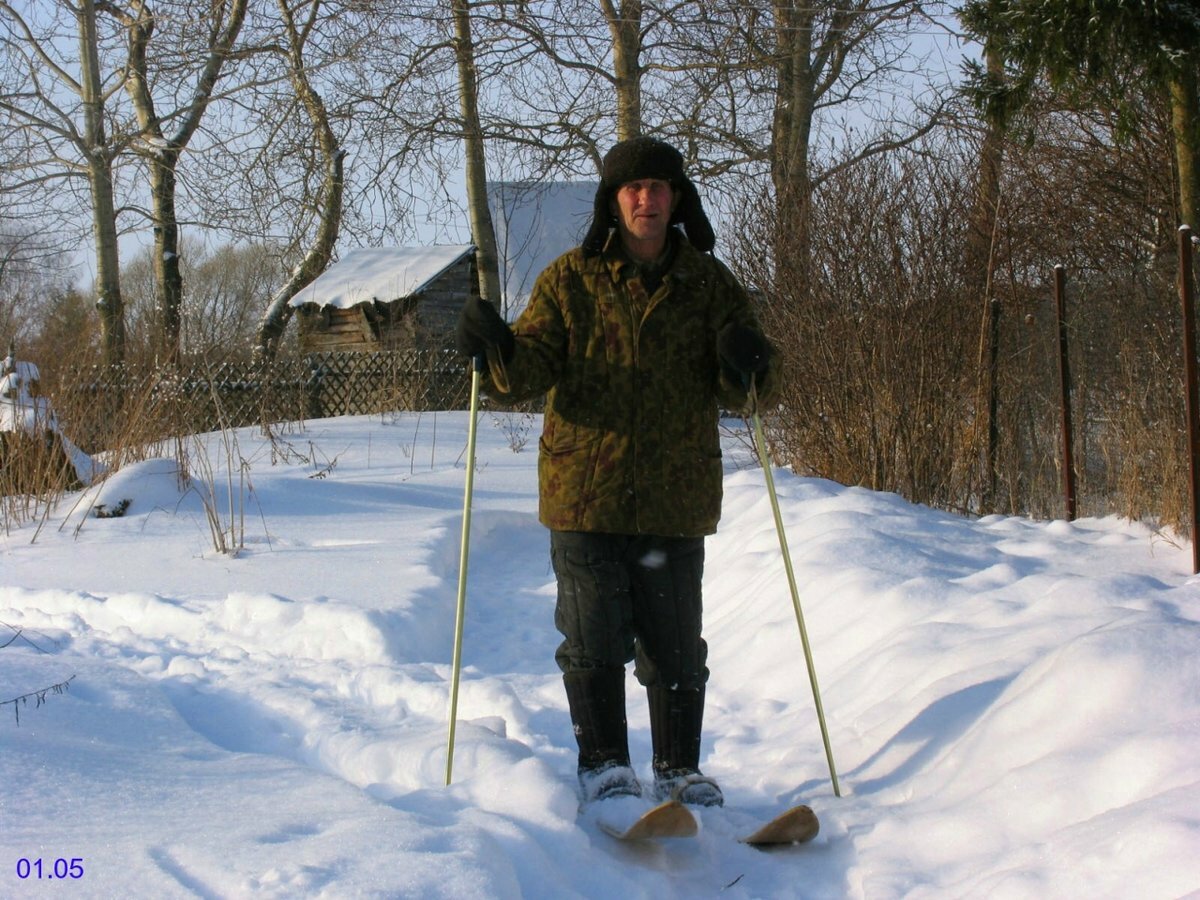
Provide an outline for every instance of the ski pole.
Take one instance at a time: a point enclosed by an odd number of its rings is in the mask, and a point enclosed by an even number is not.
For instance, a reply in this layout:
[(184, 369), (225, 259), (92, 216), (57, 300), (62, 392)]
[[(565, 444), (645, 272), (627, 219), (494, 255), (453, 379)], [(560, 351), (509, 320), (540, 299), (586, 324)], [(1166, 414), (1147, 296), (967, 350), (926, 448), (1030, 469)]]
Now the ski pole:
[(453, 762), (461, 665), (462, 640), (464, 627), (468, 556), (476, 449), (476, 423), (479, 405), (481, 374), (485, 363), (483, 355), (476, 355), (472, 360), (468, 436), (466, 459), (467, 467), (466, 471), (456, 612), (456, 618), (452, 665), (452, 677), (445, 782), (448, 787), (452, 782)]
[(778, 499), (766, 446), (761, 417), (759, 413), (757, 392), (753, 377), (751, 377), (750, 387), (751, 410), (757, 451), (764, 473), (793, 604), (802, 644), (834, 793), (837, 798), (841, 795), (811, 651)]

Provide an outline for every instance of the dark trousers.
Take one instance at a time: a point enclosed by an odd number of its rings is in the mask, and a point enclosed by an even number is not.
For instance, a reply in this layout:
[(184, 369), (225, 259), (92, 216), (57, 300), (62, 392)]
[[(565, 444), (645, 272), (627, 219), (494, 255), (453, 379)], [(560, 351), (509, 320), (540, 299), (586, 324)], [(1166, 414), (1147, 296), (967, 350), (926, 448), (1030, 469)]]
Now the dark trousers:
[(626, 662), (635, 661), (635, 675), (645, 687), (689, 691), (702, 689), (707, 680), (707, 645), (701, 636), (702, 620), (701, 586), (704, 560), (704, 539), (551, 531), (551, 557), (558, 584), (555, 624), (564, 637), (555, 658), (564, 675), (594, 669), (623, 669)]

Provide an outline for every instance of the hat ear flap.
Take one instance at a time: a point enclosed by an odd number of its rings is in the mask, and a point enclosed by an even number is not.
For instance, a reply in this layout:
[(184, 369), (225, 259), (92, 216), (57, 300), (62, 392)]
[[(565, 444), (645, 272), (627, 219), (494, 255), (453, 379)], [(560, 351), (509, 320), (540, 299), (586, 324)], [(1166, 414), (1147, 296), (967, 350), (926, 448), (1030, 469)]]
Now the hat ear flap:
[(612, 213), (609, 207), (609, 193), (601, 182), (595, 194), (592, 220), (586, 233), (581, 245), (585, 256), (596, 256), (602, 252), (608, 239), (610, 227), (614, 224)]
[(694, 247), (702, 252), (711, 252), (715, 245), (715, 233), (704, 211), (697, 188), (690, 180), (685, 178), (678, 185), (680, 198), (671, 222), (682, 224), (689, 241)]

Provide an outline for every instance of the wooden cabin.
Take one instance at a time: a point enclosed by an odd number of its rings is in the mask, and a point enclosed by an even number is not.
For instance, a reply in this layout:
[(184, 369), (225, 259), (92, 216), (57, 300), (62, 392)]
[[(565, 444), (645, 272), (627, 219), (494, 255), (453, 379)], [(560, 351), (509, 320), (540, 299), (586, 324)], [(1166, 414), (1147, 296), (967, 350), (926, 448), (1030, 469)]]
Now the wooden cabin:
[(458, 314), (468, 297), (479, 295), (474, 245), (437, 245), (426, 247), (363, 248), (351, 251), (290, 300), (299, 322), (299, 341), (302, 352), (372, 352), (415, 348), (432, 349), (452, 346)]

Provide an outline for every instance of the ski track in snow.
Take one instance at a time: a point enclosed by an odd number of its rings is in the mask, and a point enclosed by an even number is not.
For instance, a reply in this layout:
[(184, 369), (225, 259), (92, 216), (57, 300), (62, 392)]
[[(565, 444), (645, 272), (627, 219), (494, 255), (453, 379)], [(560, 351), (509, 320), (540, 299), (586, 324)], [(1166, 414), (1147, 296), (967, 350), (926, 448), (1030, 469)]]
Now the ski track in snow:
[[(1112, 519), (1043, 523), (1001, 515), (972, 520), (913, 506), (898, 497), (778, 472), (779, 492), (844, 795), (834, 799), (769, 503), (741, 439), (729, 443), (722, 530), (708, 542), (705, 588), (710, 671), (704, 770), (720, 779), (731, 808), (703, 813), (697, 839), (649, 846), (622, 845), (576, 822), (573, 749), (558, 672), (547, 534), (537, 522), (532, 450), (511, 452), (516, 419), (484, 415), (472, 534), (454, 784), (443, 788), (461, 515), (461, 415), (381, 422), (364, 418), (310, 424), (308, 462), (257, 467), (248, 548), (235, 560), (207, 550), (198, 494), (179, 490), (171, 463), (155, 459), (116, 474), (91, 500), (136, 499), (127, 518), (47, 531), (31, 546), (19, 530), (1, 545), (0, 627), (23, 638), (0, 653), (0, 698), (76, 674), (67, 693), (21, 709), (21, 726), (0, 723), (0, 849), (4, 868), (33, 853), (87, 857), (88, 873), (71, 896), (111, 896), (117, 889), (169, 897), (1045, 897), (1116, 896), (1136, 877), (1148, 897), (1175, 896), (1200, 887), (1197, 763), (1197, 580), (1187, 577), (1185, 553), (1139, 526)], [(823, 829), (813, 844), (764, 854), (734, 841), (759, 819), (800, 801), (816, 807)], [(644, 693), (628, 678), (631, 753), (644, 775), (650, 752)], [(244, 451), (265, 460), (268, 447), (243, 431)]]

